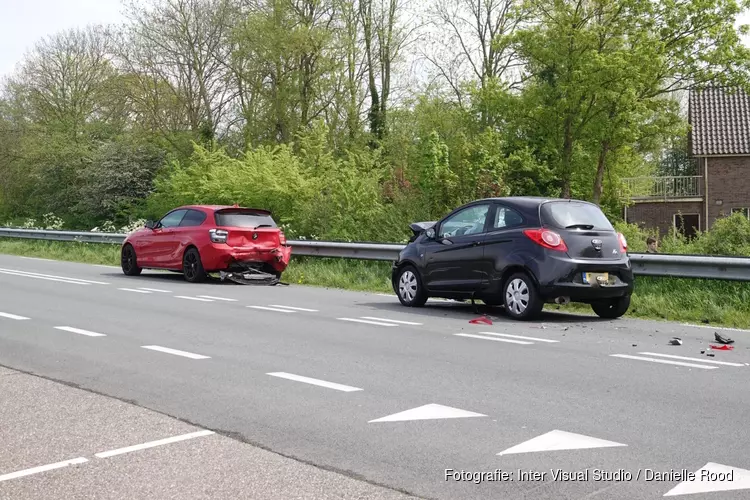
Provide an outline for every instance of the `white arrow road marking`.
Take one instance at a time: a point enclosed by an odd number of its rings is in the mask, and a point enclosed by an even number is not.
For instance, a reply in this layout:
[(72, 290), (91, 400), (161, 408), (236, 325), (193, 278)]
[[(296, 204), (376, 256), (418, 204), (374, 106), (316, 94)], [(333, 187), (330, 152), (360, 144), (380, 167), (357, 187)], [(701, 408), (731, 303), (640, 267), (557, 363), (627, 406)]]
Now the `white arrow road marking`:
[(501, 342), (511, 343), (525, 345), (531, 345), (534, 343), (532, 342), (523, 341), (492, 337), (473, 334), (466, 334), (461, 333), (453, 335), (457, 336), (480, 339)]
[(675, 365), (701, 369), (715, 369), (719, 367), (715, 366), (711, 366), (689, 363), (659, 359), (621, 354), (614, 354), (609, 356), (613, 357), (645, 361), (658, 363)]
[(681, 482), (663, 496), (672, 496), (723, 491), (728, 491), (744, 489), (750, 489), (750, 470), (742, 469), (728, 466), (716, 463), (709, 462), (696, 472), (694, 479)]
[(14, 479), (30, 475), (43, 472), (83, 463), (88, 462), (87, 458), (80, 457), (77, 458), (61, 462), (45, 465), (11, 473), (0, 476), (0, 482), (3, 481)]
[(0, 317), (2, 317), (15, 320), (29, 320), (30, 318), (13, 314), (0, 312)]
[(429, 404), (415, 408), (370, 421), (367, 423), (404, 421), (442, 419), (468, 418), (471, 417), (486, 417), (487, 415), (468, 411), (437, 404)]
[(162, 352), (194, 359), (210, 359), (210, 357), (179, 350), (158, 346), (140, 346), (143, 348), (156, 351)]
[(310, 384), (328, 388), (345, 392), (349, 392), (362, 391), (363, 389), (331, 382), (283, 372), (273, 372), (271, 373), (267, 373), (267, 375), (286, 379)]
[(504, 455), (520, 453), (551, 451), (581, 449), (611, 447), (623, 447), (627, 445), (588, 436), (559, 430), (554, 430), (549, 432), (498, 453), (497, 455)]
[(553, 343), (558, 343), (561, 341), (547, 339), (530, 337), (515, 335), (506, 334), (490, 332), (480, 332), (481, 334), (486, 335), (496, 336), (527, 340), (533, 341)]
[(118, 449), (98, 453), (94, 455), (99, 458), (106, 458), (122, 454), (145, 449), (195, 438), (214, 434), (214, 432), (209, 430), (203, 430), (197, 432), (176, 436), (155, 441), (140, 444)]
[(105, 334), (98, 333), (67, 326), (56, 326), (54, 328), (59, 330), (93, 337), (97, 337), (106, 336)]

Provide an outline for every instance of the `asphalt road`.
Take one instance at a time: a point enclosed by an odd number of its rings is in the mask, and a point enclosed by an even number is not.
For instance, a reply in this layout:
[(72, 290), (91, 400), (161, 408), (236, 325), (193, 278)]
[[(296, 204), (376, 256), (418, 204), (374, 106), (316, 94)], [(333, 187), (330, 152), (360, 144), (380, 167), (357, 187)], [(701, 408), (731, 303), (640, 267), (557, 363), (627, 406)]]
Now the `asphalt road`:
[[(745, 389), (750, 371), (750, 332), (631, 320), (602, 321), (594, 317), (553, 313), (532, 324), (507, 320), (498, 309), (484, 309), (493, 319), (493, 325), (469, 324), (478, 314), (468, 305), (434, 300), (418, 311), (402, 307), (393, 296), (291, 286), (259, 287), (227, 283), (187, 284), (177, 273), (147, 273), (128, 279), (116, 268), (0, 256), (0, 365), (63, 381), (156, 411), (225, 437), (255, 445), (361, 482), (362, 494), (339, 493), (326, 485), (299, 498), (387, 498), (373, 484), (424, 498), (583, 499), (646, 499), (683, 494), (692, 499), (741, 499), (750, 496), (750, 436), (746, 424), (750, 395)], [(84, 464), (0, 482), (0, 491), (19, 481), (75, 490), (98, 473)], [(0, 475), (79, 456), (28, 456), (23, 444), (0, 428), (0, 447), (26, 457), (23, 463), (0, 463)], [(735, 339), (734, 350), (701, 354), (713, 341), (714, 330)], [(239, 466), (219, 453), (209, 463), (185, 462), (185, 470)], [(729, 480), (702, 481), (701, 469), (711, 474), (729, 473)], [(164, 498), (157, 490), (145, 490), (141, 498)], [(107, 426), (92, 416), (92, 434)], [(271, 498), (270, 491), (256, 489), (254, 498)], [(194, 483), (195, 492), (181, 497), (208, 496)], [(301, 474), (288, 480), (302, 484), (311, 479)], [(667, 345), (673, 335), (684, 340), (681, 346)], [(188, 451), (173, 466), (189, 458)]]

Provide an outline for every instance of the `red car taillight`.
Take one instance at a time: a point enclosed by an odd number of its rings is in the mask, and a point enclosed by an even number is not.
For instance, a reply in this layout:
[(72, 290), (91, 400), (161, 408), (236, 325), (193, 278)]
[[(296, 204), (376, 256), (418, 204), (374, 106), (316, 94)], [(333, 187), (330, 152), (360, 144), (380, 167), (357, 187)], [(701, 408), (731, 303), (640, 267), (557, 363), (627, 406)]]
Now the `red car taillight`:
[(227, 243), (228, 232), (226, 230), (218, 229), (210, 229), (209, 232), (211, 241), (214, 243)]
[(529, 229), (524, 230), (524, 234), (537, 244), (543, 247), (553, 250), (563, 252), (567, 252), (568, 249), (562, 237), (556, 232), (545, 229)]
[(280, 231), (279, 233), (279, 237), (280, 245), (286, 245), (287, 242), (286, 239), (285, 235), (283, 231)]
[(627, 254), (627, 247), (628, 249), (627, 241), (625, 237), (622, 233), (618, 233), (618, 238), (620, 245), (620, 249), (623, 254)]

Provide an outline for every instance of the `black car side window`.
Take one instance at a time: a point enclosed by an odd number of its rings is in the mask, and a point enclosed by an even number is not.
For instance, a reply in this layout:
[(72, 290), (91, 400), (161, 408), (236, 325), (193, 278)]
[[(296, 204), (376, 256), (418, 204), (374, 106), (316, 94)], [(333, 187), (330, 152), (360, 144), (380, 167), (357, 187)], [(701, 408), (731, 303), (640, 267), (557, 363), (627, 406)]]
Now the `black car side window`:
[(523, 217), (516, 211), (507, 207), (502, 206), (498, 206), (495, 215), (492, 227), (492, 229), (503, 229), (522, 225), (524, 221)]
[(196, 210), (189, 210), (185, 215), (180, 224), (180, 227), (190, 227), (199, 226), (203, 223), (207, 216), (204, 212)]
[(165, 215), (160, 221), (160, 228), (169, 228), (178, 226), (183, 218), (187, 211), (185, 210), (178, 210)]
[(475, 234), (484, 232), (488, 212), (490, 205), (476, 205), (460, 211), (447, 219), (441, 224), (439, 238)]

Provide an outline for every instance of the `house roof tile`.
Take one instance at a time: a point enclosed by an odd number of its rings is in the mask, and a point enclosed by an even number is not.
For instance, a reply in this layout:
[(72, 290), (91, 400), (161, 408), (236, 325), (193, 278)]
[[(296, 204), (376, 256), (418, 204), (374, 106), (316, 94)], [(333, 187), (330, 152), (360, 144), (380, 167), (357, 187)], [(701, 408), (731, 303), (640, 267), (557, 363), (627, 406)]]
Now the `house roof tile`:
[(750, 96), (742, 90), (732, 90), (715, 87), (711, 87), (698, 91), (691, 91), (689, 99), (689, 121), (691, 126), (690, 139), (690, 152), (692, 156), (744, 155), (750, 154)]

